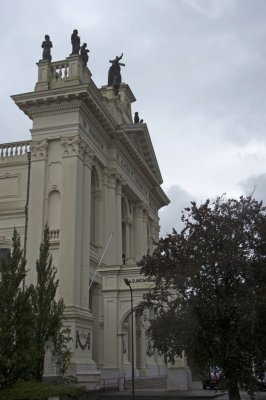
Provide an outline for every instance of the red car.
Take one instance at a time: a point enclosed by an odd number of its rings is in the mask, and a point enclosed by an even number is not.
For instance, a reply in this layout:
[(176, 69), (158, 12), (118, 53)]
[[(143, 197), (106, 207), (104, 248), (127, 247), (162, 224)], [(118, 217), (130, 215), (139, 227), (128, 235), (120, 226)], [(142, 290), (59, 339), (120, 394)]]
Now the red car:
[(202, 385), (203, 389), (208, 389), (206, 388), (213, 389), (218, 389), (220, 382), (222, 378), (222, 373), (220, 369), (210, 368), (209, 373), (204, 377), (202, 381)]

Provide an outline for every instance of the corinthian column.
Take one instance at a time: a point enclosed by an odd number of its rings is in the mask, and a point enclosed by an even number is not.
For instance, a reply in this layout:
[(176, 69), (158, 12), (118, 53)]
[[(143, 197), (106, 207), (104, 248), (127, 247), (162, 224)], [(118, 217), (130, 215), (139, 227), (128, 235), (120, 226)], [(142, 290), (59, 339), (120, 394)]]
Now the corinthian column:
[(125, 224), (125, 258), (126, 260), (129, 259), (130, 255), (130, 238), (129, 223), (129, 219), (130, 218), (126, 217), (124, 222)]
[(81, 286), (81, 268), (82, 260), (85, 255), (82, 252), (82, 218), (83, 204), (82, 199), (84, 178), (88, 173), (83, 176), (83, 162), (84, 158), (85, 144), (78, 135), (71, 137), (61, 138), (61, 142), (63, 150), (62, 165), (62, 217), (60, 235), (60, 265), (62, 269), (62, 273), (60, 273), (60, 289), (66, 305), (81, 306), (80, 288)]
[(143, 210), (143, 255), (146, 254), (147, 254), (148, 247), (148, 243), (147, 226), (147, 209), (146, 206)]
[(37, 278), (37, 274), (35, 266), (36, 261), (39, 255), (39, 249), (42, 239), (42, 235), (45, 221), (44, 220), (44, 205), (46, 182), (47, 179), (46, 174), (46, 169), (48, 150), (48, 140), (43, 140), (41, 141), (31, 141), (31, 173), (30, 182), (29, 205), (29, 215), (28, 230), (27, 253), (27, 265), (32, 266), (29, 271), (26, 278), (31, 283), (35, 283)]
[(88, 295), (89, 279), (89, 271), (90, 243), (90, 222), (91, 194), (91, 174), (93, 158), (93, 154), (86, 145), (84, 160), (83, 187), (83, 198), (82, 233), (82, 252), (81, 269), (80, 273), (81, 277), (80, 284), (80, 302), (83, 308), (88, 309), (89, 301)]
[(144, 240), (143, 233), (143, 214), (144, 204), (143, 202), (139, 202), (135, 205), (134, 226), (134, 239), (135, 247), (134, 245), (135, 254), (134, 254), (136, 261), (140, 261), (144, 253), (143, 240)]
[(113, 237), (105, 254), (104, 261), (107, 265), (116, 265), (117, 259), (116, 255), (117, 251), (116, 245), (117, 239), (117, 226), (116, 219), (117, 215), (116, 198), (116, 172), (113, 170), (106, 170), (104, 176), (103, 187), (104, 185), (104, 215), (105, 233), (104, 231), (105, 241), (104, 246), (106, 245), (109, 238), (113, 232)]
[(116, 190), (116, 238), (117, 252), (116, 261), (117, 265), (122, 265), (122, 216), (121, 205), (122, 187), (123, 183), (124, 183), (122, 179), (118, 179), (117, 181)]

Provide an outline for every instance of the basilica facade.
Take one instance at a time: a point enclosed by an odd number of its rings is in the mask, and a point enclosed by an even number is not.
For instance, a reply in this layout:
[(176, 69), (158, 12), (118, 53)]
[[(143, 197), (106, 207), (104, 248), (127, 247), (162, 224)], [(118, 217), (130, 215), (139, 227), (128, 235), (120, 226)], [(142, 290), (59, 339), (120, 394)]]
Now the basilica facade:
[(45, 224), (50, 228), (50, 248), (59, 281), (58, 298), (64, 298), (66, 323), (71, 330), (73, 355), (70, 370), (81, 382), (95, 382), (101, 378), (117, 377), (131, 374), (132, 350), (131, 344), (132, 332), (134, 339), (135, 373), (137, 377), (166, 375), (166, 366), (162, 355), (158, 354), (146, 334), (146, 321), (134, 315), (133, 327), (129, 318), (131, 309), (130, 291), (124, 280), (129, 280), (133, 293), (133, 306), (141, 301), (143, 293), (152, 287), (153, 283), (141, 276), (137, 263), (143, 255), (152, 253), (155, 243), (159, 236), (159, 225), (158, 210), (170, 202), (161, 187), (162, 179), (146, 123), (133, 122), (131, 104), (136, 100), (128, 84), (121, 83), (118, 92), (110, 85), (97, 88), (91, 77), (91, 73), (79, 54), (73, 54), (62, 61), (41, 60), (38, 64), (38, 79), (33, 92), (11, 96), (15, 103), (32, 120), (31, 141), (0, 144), (0, 251), (4, 252), (11, 247), (11, 237), (15, 226), (25, 244), (28, 274), (26, 279), (28, 283), (37, 281), (35, 265)]

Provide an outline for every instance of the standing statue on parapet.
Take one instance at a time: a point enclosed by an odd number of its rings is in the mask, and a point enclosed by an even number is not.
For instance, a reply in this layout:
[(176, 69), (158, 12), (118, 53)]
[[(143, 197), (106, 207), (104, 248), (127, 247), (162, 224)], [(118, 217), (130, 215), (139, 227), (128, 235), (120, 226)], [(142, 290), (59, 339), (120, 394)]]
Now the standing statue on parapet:
[(118, 95), (121, 79), (120, 66), (125, 66), (125, 64), (118, 62), (122, 59), (123, 55), (123, 52), (120, 57), (116, 56), (117, 57), (113, 60), (109, 60), (110, 63), (112, 64), (109, 70), (108, 77), (108, 86), (112, 86), (116, 95)]
[(42, 42), (43, 53), (42, 58), (43, 56), (43, 60), (47, 60), (50, 61), (52, 60), (51, 53), (51, 49), (53, 46), (51, 41), (49, 35), (45, 35), (45, 41)]
[(71, 55), (79, 54), (80, 48), (80, 37), (78, 35), (78, 30), (74, 29), (72, 34), (71, 37), (72, 51)]
[(90, 50), (86, 49), (87, 45), (85, 42), (81, 47), (81, 50), (80, 50), (83, 63), (83, 66), (86, 67), (89, 59), (88, 52), (90, 52)]
[(140, 120), (139, 117), (138, 112), (135, 112), (134, 119), (134, 124), (138, 124)]
[(134, 124), (140, 124), (138, 123), (142, 124), (143, 123), (143, 119), (140, 120), (138, 112), (135, 112), (134, 119)]

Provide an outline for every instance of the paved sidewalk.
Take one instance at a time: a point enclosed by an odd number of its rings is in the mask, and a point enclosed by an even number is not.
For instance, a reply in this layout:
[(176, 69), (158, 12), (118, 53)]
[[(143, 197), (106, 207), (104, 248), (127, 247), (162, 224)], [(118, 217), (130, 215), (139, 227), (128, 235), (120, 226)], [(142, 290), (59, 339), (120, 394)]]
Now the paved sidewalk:
[[(156, 399), (165, 400), (175, 400), (173, 399), (182, 400), (209, 400), (213, 399), (222, 400), (228, 400), (229, 398), (227, 392), (218, 391), (212, 390), (201, 390), (179, 391), (168, 391), (164, 389), (156, 389), (152, 390), (148, 389), (144, 389), (140, 390), (135, 390), (135, 400), (152, 400)], [(128, 400), (132, 398), (130, 389), (125, 391), (104, 393), (100, 395), (100, 399), (105, 400)], [(255, 398), (259, 400), (266, 400), (266, 392), (256, 392)], [(241, 400), (250, 400), (249, 396), (245, 391), (240, 392)]]
[[(169, 399), (170, 400), (176, 399), (181, 400), (209, 400), (218, 398), (221, 399), (226, 396), (225, 392), (208, 390), (209, 391), (203, 390), (177, 391), (170, 391), (163, 389), (143, 389), (139, 390), (135, 390), (135, 399), (140, 400), (152, 400), (156, 399), (165, 400)], [(131, 390), (124, 390), (126, 391), (115, 392), (111, 392), (103, 393), (100, 397), (100, 399), (105, 400), (124, 400), (131, 399), (132, 395)]]

